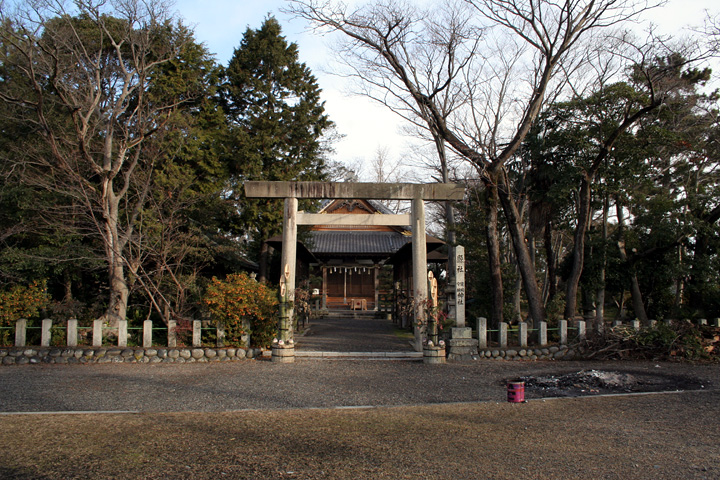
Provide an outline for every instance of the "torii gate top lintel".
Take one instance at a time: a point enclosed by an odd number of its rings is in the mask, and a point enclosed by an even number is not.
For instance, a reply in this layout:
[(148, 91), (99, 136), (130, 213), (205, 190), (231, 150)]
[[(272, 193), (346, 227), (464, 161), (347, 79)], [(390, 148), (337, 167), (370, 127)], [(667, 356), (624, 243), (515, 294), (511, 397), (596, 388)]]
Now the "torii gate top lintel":
[(362, 183), (340, 182), (317, 182), (313, 181), (295, 182), (246, 181), (245, 186), (246, 198), (301, 198), (324, 199), (351, 199), (360, 198), (372, 200), (412, 200), (416, 199), (429, 200), (462, 200), (464, 195), (464, 186), (448, 183), (421, 184), (403, 183)]

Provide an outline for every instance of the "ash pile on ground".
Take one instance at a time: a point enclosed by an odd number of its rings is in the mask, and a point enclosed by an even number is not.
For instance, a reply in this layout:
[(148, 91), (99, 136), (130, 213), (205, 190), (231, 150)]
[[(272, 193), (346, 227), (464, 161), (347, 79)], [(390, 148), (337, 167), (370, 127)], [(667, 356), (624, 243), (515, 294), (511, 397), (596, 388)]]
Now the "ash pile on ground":
[(705, 387), (698, 379), (668, 375), (636, 372), (628, 373), (594, 370), (582, 370), (578, 372), (572, 373), (520, 377), (519, 380), (525, 382), (525, 398), (572, 397), (594, 395), (691, 390), (699, 390)]

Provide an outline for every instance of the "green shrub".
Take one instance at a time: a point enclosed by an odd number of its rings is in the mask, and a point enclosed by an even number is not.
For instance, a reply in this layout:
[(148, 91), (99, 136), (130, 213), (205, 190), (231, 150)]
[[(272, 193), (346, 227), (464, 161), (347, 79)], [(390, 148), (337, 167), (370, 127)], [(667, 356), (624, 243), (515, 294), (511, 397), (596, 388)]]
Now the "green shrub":
[[(250, 333), (250, 343), (256, 346), (268, 346), (276, 334), (277, 324), (277, 308), (278, 304), (277, 295), (275, 291), (241, 273), (229, 275), (225, 280), (212, 279), (204, 297), (204, 303), (209, 308), (212, 318), (215, 322), (224, 324), (225, 328), (226, 342), (231, 345), (242, 346), (242, 336)], [(250, 332), (245, 331), (246, 318), (250, 323)]]
[(46, 291), (46, 284), (44, 280), (41, 282), (34, 282), (27, 286), (21, 285), (14, 285), (9, 288), (0, 291), (0, 327), (4, 327), (0, 332), (0, 345), (6, 345), (10, 343), (10, 330), (4, 328), (12, 328), (17, 320), (22, 319), (31, 319), (38, 316), (39, 312), (47, 307), (49, 303), (49, 298)]

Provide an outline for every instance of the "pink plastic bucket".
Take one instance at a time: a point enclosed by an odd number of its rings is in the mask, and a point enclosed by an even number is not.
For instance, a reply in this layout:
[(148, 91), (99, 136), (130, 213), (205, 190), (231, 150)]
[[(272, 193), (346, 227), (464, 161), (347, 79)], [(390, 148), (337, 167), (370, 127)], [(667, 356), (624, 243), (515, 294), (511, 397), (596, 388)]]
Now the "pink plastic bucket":
[(525, 383), (521, 381), (513, 381), (507, 383), (507, 401), (513, 403), (521, 403), (525, 401)]

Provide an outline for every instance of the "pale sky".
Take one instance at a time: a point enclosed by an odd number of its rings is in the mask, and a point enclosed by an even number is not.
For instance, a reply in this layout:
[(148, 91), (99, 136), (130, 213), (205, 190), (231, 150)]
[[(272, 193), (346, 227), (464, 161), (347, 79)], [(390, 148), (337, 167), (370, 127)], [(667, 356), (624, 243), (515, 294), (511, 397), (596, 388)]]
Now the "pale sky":
[[(300, 60), (306, 64), (318, 79), (328, 115), (336, 124), (339, 132), (346, 137), (337, 144), (334, 159), (350, 164), (359, 159), (371, 160), (379, 148), (386, 148), (392, 159), (408, 155), (411, 140), (400, 133), (401, 120), (385, 108), (366, 98), (347, 95), (345, 80), (323, 72), (331, 69), (329, 40), (306, 31), (307, 26), (305, 22), (281, 13), (279, 9), (285, 5), (285, 0), (263, 0), (257, 1), (239, 0), (177, 0), (176, 8), (186, 24), (194, 28), (196, 39), (205, 44), (220, 64), (226, 65), (248, 27), (258, 29), (268, 14), (275, 16), (282, 26), (284, 34), (288, 41), (298, 43)], [(670, 0), (666, 6), (652, 12), (652, 21), (665, 33), (673, 33), (686, 26), (701, 24), (706, 10), (714, 14), (720, 13), (720, 7), (713, 5), (716, 0)]]

